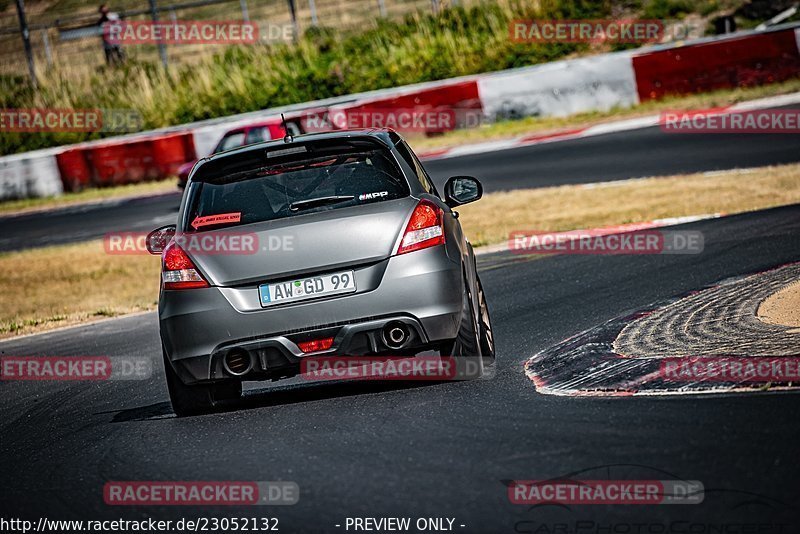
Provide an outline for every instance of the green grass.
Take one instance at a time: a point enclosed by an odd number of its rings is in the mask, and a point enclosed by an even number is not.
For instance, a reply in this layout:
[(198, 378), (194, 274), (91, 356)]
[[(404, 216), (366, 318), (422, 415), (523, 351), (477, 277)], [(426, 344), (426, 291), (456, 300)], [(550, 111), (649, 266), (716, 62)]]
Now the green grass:
[[(438, 16), (415, 12), (400, 20), (376, 20), (374, 26), (358, 30), (337, 30), (329, 28), (310, 28), (296, 44), (263, 44), (227, 47), (223, 52), (192, 65), (178, 65), (166, 71), (157, 63), (132, 60), (118, 68), (100, 68), (90, 74), (75, 77), (70, 68), (54, 68), (42, 73), (39, 91), (34, 91), (23, 76), (0, 76), (0, 108), (107, 108), (139, 110), (144, 120), (144, 130), (329, 97), (547, 62), (591, 51), (588, 44), (560, 43), (516, 43), (509, 40), (508, 25), (512, 19), (594, 19), (620, 16), (614, 8), (620, 0), (542, 0), (536, 3), (525, 0), (497, 0), (467, 8), (459, 6), (443, 10)], [(99, 133), (9, 133), (0, 137), (0, 155), (99, 138)]]
[[(513, 43), (508, 36), (508, 23), (514, 19), (681, 18), (688, 15), (710, 17), (722, 12), (740, 9), (745, 0), (486, 0), (474, 5), (451, 7), (436, 15), (414, 11), (400, 19), (372, 19), (355, 27), (309, 27), (296, 44), (261, 44), (229, 47), (214, 55), (207, 51), (190, 55), (192, 62), (174, 63), (165, 71), (152, 55), (138, 54), (136, 47), (130, 47), (130, 60), (124, 66), (83, 69), (81, 64), (58, 62), (54, 68), (42, 69), (39, 90), (32, 89), (25, 75), (0, 75), (0, 108), (96, 108), (133, 109), (142, 114), (144, 130), (359, 92), (531, 65), (629, 46), (593, 45), (574, 43)], [(101, 133), (6, 133), (0, 137), (0, 155), (100, 138)], [(64, 0), (49, 3), (50, 9), (66, 9), (78, 0)], [(252, 3), (251, 14), (259, 13), (263, 6)]]

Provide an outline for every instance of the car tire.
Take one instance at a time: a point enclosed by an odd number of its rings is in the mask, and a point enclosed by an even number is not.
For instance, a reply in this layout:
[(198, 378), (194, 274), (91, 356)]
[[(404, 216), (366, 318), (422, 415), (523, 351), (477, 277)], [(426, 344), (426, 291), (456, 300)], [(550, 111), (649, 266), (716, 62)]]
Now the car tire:
[(480, 278), (476, 276), (477, 283), (479, 310), (479, 321), (478, 328), (480, 348), (484, 368), (493, 366), (496, 360), (494, 338), (488, 306)]
[(477, 372), (472, 372), (471, 368), (466, 368), (470, 372), (466, 375), (471, 378), (479, 378), (483, 372), (483, 361), (481, 357), (480, 346), (479, 328), (476, 323), (474, 309), (472, 302), (471, 294), (468, 287), (465, 287), (462, 300), (462, 310), (458, 333), (456, 338), (443, 345), (439, 353), (443, 356), (451, 356), (455, 358), (475, 358), (478, 363), (478, 367)]
[(218, 409), (223, 401), (232, 401), (240, 398), (242, 393), (242, 385), (240, 381), (232, 380), (221, 383), (185, 385), (176, 372), (162, 348), (167, 386), (173, 410), (178, 417), (204, 414)]

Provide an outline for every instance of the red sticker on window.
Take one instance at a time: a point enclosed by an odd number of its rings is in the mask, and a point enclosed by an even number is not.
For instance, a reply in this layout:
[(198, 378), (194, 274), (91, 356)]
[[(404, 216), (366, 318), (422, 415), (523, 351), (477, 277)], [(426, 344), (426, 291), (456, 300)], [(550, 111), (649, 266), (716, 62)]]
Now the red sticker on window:
[(195, 229), (205, 226), (220, 224), (233, 223), (240, 222), (241, 218), (241, 212), (234, 212), (232, 213), (228, 213), (198, 217), (197, 217), (192, 221), (191, 226)]

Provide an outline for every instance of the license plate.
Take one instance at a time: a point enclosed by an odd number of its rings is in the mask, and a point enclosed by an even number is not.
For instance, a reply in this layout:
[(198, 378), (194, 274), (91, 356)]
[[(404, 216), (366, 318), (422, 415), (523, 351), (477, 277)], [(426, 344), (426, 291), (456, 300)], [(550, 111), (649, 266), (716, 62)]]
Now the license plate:
[(262, 307), (290, 302), (298, 301), (325, 296), (356, 292), (353, 270), (324, 275), (270, 284), (263, 284), (259, 286), (259, 296)]

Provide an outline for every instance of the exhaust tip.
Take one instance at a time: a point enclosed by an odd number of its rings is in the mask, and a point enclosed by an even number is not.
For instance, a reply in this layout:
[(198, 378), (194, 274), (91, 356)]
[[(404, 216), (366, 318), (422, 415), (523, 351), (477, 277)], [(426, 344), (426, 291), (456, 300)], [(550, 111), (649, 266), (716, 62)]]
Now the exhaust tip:
[(394, 350), (402, 348), (407, 344), (410, 338), (410, 333), (408, 327), (403, 323), (399, 321), (393, 321), (384, 325), (382, 332), (382, 340), (387, 347)]
[(223, 360), (223, 363), (226, 371), (233, 376), (242, 376), (249, 372), (253, 366), (252, 358), (249, 353), (241, 349), (233, 349), (226, 354)]

